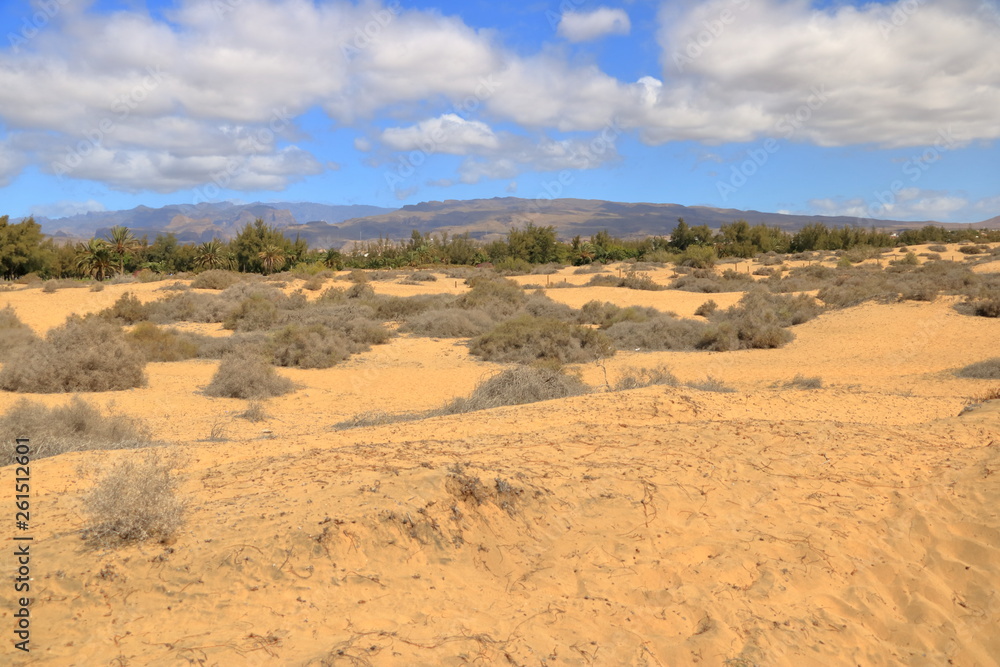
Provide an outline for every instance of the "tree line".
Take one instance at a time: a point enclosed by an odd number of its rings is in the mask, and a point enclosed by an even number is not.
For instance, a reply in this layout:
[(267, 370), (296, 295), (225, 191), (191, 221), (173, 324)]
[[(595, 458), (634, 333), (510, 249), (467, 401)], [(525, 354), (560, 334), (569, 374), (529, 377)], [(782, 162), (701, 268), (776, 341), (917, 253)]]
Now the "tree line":
[(304, 239), (287, 237), (283, 232), (259, 219), (244, 226), (231, 241), (215, 239), (198, 244), (181, 244), (173, 233), (158, 234), (152, 242), (135, 236), (126, 226), (113, 227), (103, 236), (75, 244), (59, 244), (44, 235), (39, 224), (31, 217), (12, 224), (7, 216), (0, 216), (0, 276), (9, 281), (32, 273), (44, 278), (89, 278), (103, 280), (117, 274), (145, 271), (166, 274), (218, 269), (267, 274), (318, 263), (330, 269), (359, 268), (397, 268), (407, 266), (493, 264), (499, 268), (516, 269), (547, 263), (580, 265), (598, 262), (636, 260), (710, 265), (717, 257), (750, 257), (769, 252), (782, 254), (822, 250), (847, 250), (857, 246), (888, 247), (904, 244), (1000, 241), (1000, 231), (963, 229), (951, 230), (931, 225), (891, 235), (883, 231), (846, 226), (836, 229), (817, 222), (791, 234), (777, 227), (737, 220), (714, 231), (705, 225), (689, 226), (681, 217), (669, 235), (622, 240), (605, 230), (585, 239), (577, 235), (568, 242), (559, 240), (553, 227), (530, 224), (510, 229), (505, 238), (484, 242), (463, 234), (412, 232), (410, 238), (397, 241), (384, 237), (371, 241), (354, 243), (350, 249), (310, 249)]

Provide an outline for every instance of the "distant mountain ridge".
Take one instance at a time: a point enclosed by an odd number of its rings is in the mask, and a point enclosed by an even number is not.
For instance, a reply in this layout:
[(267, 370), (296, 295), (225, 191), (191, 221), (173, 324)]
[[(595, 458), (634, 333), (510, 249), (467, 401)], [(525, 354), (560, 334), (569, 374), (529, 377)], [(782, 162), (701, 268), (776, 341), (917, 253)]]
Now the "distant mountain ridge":
[(672, 204), (628, 203), (581, 199), (530, 200), (511, 197), (486, 199), (430, 201), (395, 209), (362, 205), (340, 206), (301, 202), (235, 204), (231, 202), (171, 205), (156, 209), (142, 206), (126, 211), (95, 212), (59, 219), (36, 218), (45, 232), (56, 237), (85, 238), (103, 234), (114, 225), (126, 225), (138, 236), (147, 236), (151, 242), (159, 233), (172, 233), (183, 243), (232, 238), (244, 225), (260, 218), (291, 236), (298, 236), (315, 248), (341, 247), (352, 242), (384, 237), (395, 239), (408, 238), (414, 228), (422, 233), (468, 233), (475, 239), (501, 238), (513, 227), (527, 225), (552, 226), (561, 238), (589, 237), (603, 230), (624, 238), (669, 234), (681, 216), (690, 226), (707, 225), (714, 229), (739, 219), (771, 225), (792, 233), (809, 224), (822, 223), (828, 226), (872, 226), (889, 231), (916, 228), (930, 224), (954, 228), (1000, 228), (1000, 216), (975, 224), (942, 223), (934, 221), (906, 222), (890, 220), (862, 220), (847, 216), (809, 216)]

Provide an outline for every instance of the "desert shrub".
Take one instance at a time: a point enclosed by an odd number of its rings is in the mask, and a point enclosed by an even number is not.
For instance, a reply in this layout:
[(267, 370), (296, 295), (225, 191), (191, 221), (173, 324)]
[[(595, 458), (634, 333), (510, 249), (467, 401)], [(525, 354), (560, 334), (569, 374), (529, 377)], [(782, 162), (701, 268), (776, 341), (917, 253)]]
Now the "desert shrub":
[(357, 284), (361, 284), (369, 282), (370, 278), (368, 272), (360, 269), (354, 269), (346, 276), (341, 278)]
[(142, 457), (131, 457), (121, 460), (106, 468), (92, 490), (84, 497), (83, 504), (88, 519), (84, 536), (92, 546), (106, 548), (153, 539), (166, 540), (182, 525), (184, 505), (176, 496), (176, 480), (173, 474), (174, 466), (160, 458), (158, 453), (151, 452)]
[(239, 302), (237, 306), (228, 312), (223, 322), (223, 328), (239, 331), (254, 331), (272, 328), (278, 320), (278, 308), (274, 302), (262, 295), (256, 294)]
[(1000, 379), (1000, 357), (998, 357), (971, 364), (955, 371), (955, 373), (958, 377), (976, 379)]
[(19, 437), (29, 437), (33, 459), (57, 455), (65, 452), (100, 449), (119, 449), (144, 447), (152, 445), (150, 429), (140, 420), (123, 414), (114, 413), (112, 408), (105, 416), (98, 408), (75, 395), (67, 405), (50, 407), (23, 398), (8, 409), (0, 418), (0, 466), (13, 463), (15, 439)]
[(104, 284), (101, 282), (95, 282), (91, 285), (90, 290), (92, 292), (100, 292), (104, 290)]
[(637, 306), (622, 308), (610, 302), (593, 301), (585, 303), (577, 315), (577, 322), (584, 324), (592, 324), (597, 325), (602, 329), (606, 329), (619, 322), (643, 322), (652, 318), (659, 317), (665, 314), (653, 308)]
[(408, 276), (408, 280), (416, 282), (434, 282), (438, 280), (434, 273), (427, 271), (416, 271)]
[(972, 310), (976, 316), (995, 318), (1000, 317), (1000, 297), (977, 300), (972, 303)]
[(480, 383), (469, 397), (459, 398), (444, 408), (444, 412), (448, 414), (462, 413), (505, 406), (519, 405), (580, 395), (587, 392), (587, 387), (577, 378), (550, 368), (534, 366), (520, 366), (497, 374)]
[(590, 278), (585, 286), (612, 287), (620, 287), (621, 279), (612, 274), (595, 274)]
[(161, 324), (168, 324), (182, 321), (189, 322), (216, 323), (222, 322), (231, 307), (230, 302), (224, 299), (219, 295), (191, 292), (179, 292), (161, 300), (154, 301), (149, 304), (149, 320)]
[(177, 331), (170, 329), (163, 329), (150, 322), (141, 322), (125, 335), (126, 340), (141, 352), (147, 362), (174, 362), (197, 357), (199, 352), (198, 346), (190, 337), (180, 335)]
[(812, 298), (806, 295), (790, 296), (755, 290), (744, 295), (737, 304), (723, 311), (716, 311), (710, 318), (710, 322), (698, 343), (699, 348), (720, 351), (743, 349), (763, 349), (780, 347), (793, 339), (793, 335), (784, 328), (808, 321), (818, 315), (821, 309)]
[(332, 430), (346, 430), (356, 428), (379, 426), (401, 422), (413, 421), (439, 415), (442, 411), (436, 411), (417, 413), (398, 413), (394, 414), (379, 410), (368, 410), (357, 414), (350, 418), (336, 423), (332, 426)]
[(771, 252), (758, 256), (758, 261), (765, 267), (771, 267), (779, 265), (784, 262), (784, 257)]
[(614, 347), (611, 341), (599, 331), (553, 319), (522, 315), (501, 323), (490, 331), (470, 341), (470, 352), (489, 361), (527, 363), (543, 360), (550, 360), (566, 363), (583, 362), (614, 354)]
[(864, 245), (860, 245), (851, 248), (845, 251), (842, 256), (846, 258), (853, 263), (858, 263), (868, 259), (879, 258), (882, 254), (883, 250), (872, 246)]
[(189, 285), (183, 282), (178, 281), (174, 281), (174, 282), (158, 287), (156, 291), (186, 291), (191, 289)]
[(679, 253), (674, 253), (664, 249), (657, 249), (652, 251), (646, 252), (643, 256), (646, 261), (652, 263), (663, 264), (678, 263)]
[(280, 366), (306, 368), (328, 368), (349, 357), (352, 351), (351, 342), (342, 333), (317, 325), (306, 326), (291, 324), (273, 333), (270, 338), (269, 349), (274, 364)]
[(269, 416), (265, 409), (263, 401), (255, 399), (249, 401), (246, 408), (243, 412), (236, 415), (238, 418), (245, 419), (253, 423), (258, 423), (267, 420)]
[(903, 258), (896, 260), (898, 264), (909, 266), (919, 266), (919, 261), (916, 254), (911, 251), (905, 254)]
[(541, 317), (557, 319), (569, 322), (575, 321), (578, 314), (574, 309), (562, 303), (557, 302), (545, 295), (545, 293), (539, 290), (527, 296), (523, 305), (523, 310), (527, 313), (536, 317)]
[(816, 376), (808, 377), (801, 374), (797, 374), (794, 378), (784, 383), (784, 388), (805, 390), (806, 389), (819, 389), (823, 387), (823, 383), (822, 378)]
[(938, 253), (942, 253), (947, 251), (947, 247), (943, 245), (930, 245), (927, 249), (932, 252)]
[(941, 260), (941, 254), (935, 253), (927, 252), (929, 253), (921, 253), (921, 256), (925, 257), (929, 261), (936, 261)]
[(888, 303), (898, 300), (898, 291), (889, 282), (886, 274), (880, 270), (858, 269), (837, 276), (833, 284), (822, 287), (816, 296), (828, 306), (834, 308), (844, 308), (859, 305), (867, 301), (875, 300)]
[(290, 380), (277, 374), (275, 370), (258, 351), (241, 347), (225, 355), (211, 381), (203, 392), (210, 396), (249, 399), (256, 399), (282, 395), (293, 391), (294, 385)]
[(974, 245), (964, 245), (959, 247), (958, 251), (962, 253), (971, 255), (976, 254), (980, 254), (984, 251), (978, 246)]
[(344, 294), (345, 298), (350, 299), (370, 299), (375, 298), (376, 294), (373, 288), (365, 282), (357, 282), (346, 290)]
[(0, 363), (11, 357), (15, 350), (38, 340), (32, 329), (22, 322), (18, 317), (15, 310), (8, 304), (0, 310)]
[(427, 310), (446, 307), (454, 301), (453, 297), (446, 295), (417, 295), (403, 298), (394, 296), (379, 295), (371, 299), (366, 300), (365, 303), (374, 309), (373, 318), (383, 321), (403, 321)]
[(58, 290), (59, 286), (59, 281), (52, 279), (46, 280), (43, 284), (41, 291), (45, 293), (54, 293)]
[(523, 306), (526, 296), (518, 284), (509, 280), (492, 277), (475, 277), (466, 280), (471, 289), (457, 299), (456, 304), (459, 308), (480, 310), (492, 314), (497, 319), (510, 316)]
[(620, 286), (630, 289), (656, 291), (666, 289), (666, 287), (655, 282), (648, 274), (635, 271), (628, 271), (625, 276), (621, 279)]
[(73, 315), (61, 326), (49, 331), (44, 340), (38, 340), (20, 349), (20, 353), (6, 362), (0, 372), (0, 388), (9, 391), (44, 393), (123, 390), (145, 385), (145, 359), (140, 352), (128, 344), (120, 327), (97, 317), (83, 318)]
[(733, 393), (737, 390), (726, 385), (721, 381), (709, 375), (702, 381), (692, 381), (685, 384), (689, 387), (701, 391), (724, 393)]
[(630, 367), (623, 369), (621, 373), (613, 386), (614, 391), (628, 390), (656, 385), (674, 386), (678, 384), (678, 380), (669, 369), (664, 366), (660, 366), (653, 368), (636, 368)]
[(118, 298), (112, 306), (100, 312), (101, 317), (111, 320), (116, 320), (125, 324), (134, 324), (148, 319), (151, 313), (151, 309), (130, 292), (125, 292)]
[(580, 275), (581, 274), (586, 274), (597, 273), (608, 270), (600, 261), (578, 267), (574, 270), (574, 274)]
[(524, 259), (512, 257), (506, 257), (494, 263), (494, 268), (497, 273), (504, 276), (525, 275), (532, 273), (532, 265)]
[(771, 276), (776, 274), (777, 272), (775, 268), (768, 266), (762, 266), (753, 271), (753, 275), (760, 276)]
[(190, 283), (190, 288), (201, 289), (224, 290), (239, 283), (251, 280), (247, 275), (238, 272), (225, 270), (211, 269), (198, 274)]
[(718, 309), (718, 304), (714, 300), (710, 299), (697, 308), (694, 313), (697, 316), (707, 317), (713, 313)]
[(495, 324), (493, 317), (481, 310), (449, 309), (434, 309), (423, 312), (409, 319), (401, 326), (400, 330), (423, 336), (440, 337), (470, 338), (488, 332)]
[(705, 332), (706, 324), (696, 320), (682, 319), (663, 314), (640, 321), (621, 320), (607, 328), (605, 332), (618, 350), (694, 350)]
[(564, 267), (557, 263), (551, 262), (544, 264), (540, 264), (533, 266), (530, 273), (533, 275), (547, 275), (556, 273)]
[(317, 291), (321, 289), (326, 281), (326, 277), (321, 274), (317, 274), (308, 278), (307, 278), (303, 284), (303, 289), (313, 291)]
[(720, 277), (725, 281), (735, 282), (750, 283), (754, 282), (749, 273), (746, 273), (729, 268), (727, 268), (722, 273)]

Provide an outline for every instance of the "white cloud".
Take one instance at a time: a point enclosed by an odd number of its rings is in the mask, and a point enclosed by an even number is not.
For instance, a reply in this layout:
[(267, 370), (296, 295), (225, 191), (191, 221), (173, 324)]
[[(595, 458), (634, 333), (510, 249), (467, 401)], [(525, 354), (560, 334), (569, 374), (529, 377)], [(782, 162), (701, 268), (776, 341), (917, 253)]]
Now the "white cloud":
[(623, 9), (613, 9), (603, 6), (591, 12), (582, 12), (570, 11), (564, 12), (558, 25), (558, 34), (572, 42), (591, 41), (609, 35), (628, 35), (632, 26), (628, 15)]
[(845, 216), (857, 218), (861, 224), (870, 219), (883, 219), (905, 221), (933, 221), (946, 222), (957, 219), (975, 218), (977, 211), (996, 211), (995, 207), (988, 207), (983, 204), (989, 204), (991, 200), (981, 200), (977, 202), (970, 202), (968, 198), (952, 193), (910, 187), (901, 189), (897, 192), (884, 191), (868, 200), (859, 197), (853, 198), (831, 198), (813, 199), (808, 202), (810, 209), (807, 214), (834, 216)]
[(381, 141), (393, 150), (402, 151), (420, 150), (428, 154), (439, 153), (462, 155), (478, 150), (498, 148), (499, 144), (497, 137), (489, 126), (479, 121), (469, 121), (455, 114), (446, 114), (439, 117), (422, 121), (416, 125), (404, 128), (388, 128), (381, 133)]

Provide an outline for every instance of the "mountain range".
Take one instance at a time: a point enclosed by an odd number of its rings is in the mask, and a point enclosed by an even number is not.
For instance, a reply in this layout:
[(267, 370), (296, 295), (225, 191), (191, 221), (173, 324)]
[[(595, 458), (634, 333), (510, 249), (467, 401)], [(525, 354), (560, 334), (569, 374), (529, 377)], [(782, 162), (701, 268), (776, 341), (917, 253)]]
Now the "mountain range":
[(145, 236), (151, 241), (159, 234), (172, 233), (183, 243), (232, 238), (245, 225), (259, 218), (291, 237), (299, 236), (315, 248), (341, 247), (357, 241), (386, 237), (393, 239), (408, 238), (414, 228), (422, 233), (468, 233), (474, 238), (487, 240), (504, 236), (510, 228), (530, 224), (553, 227), (559, 237), (567, 239), (577, 235), (588, 237), (604, 229), (621, 238), (669, 234), (681, 216), (691, 226), (704, 224), (714, 229), (741, 218), (752, 224), (764, 223), (792, 232), (815, 222), (831, 226), (872, 226), (889, 231), (920, 227), (928, 224), (966, 228), (1000, 228), (1000, 216), (974, 224), (954, 224), (932, 221), (908, 222), (880, 219), (873, 220), (844, 216), (836, 217), (783, 214), (674, 204), (628, 203), (581, 199), (532, 200), (506, 197), (487, 199), (431, 201), (395, 209), (363, 205), (332, 205), (288, 202), (239, 204), (231, 202), (171, 205), (158, 208), (141, 206), (128, 210), (87, 213), (59, 219), (36, 218), (46, 234), (69, 241), (104, 236), (111, 227), (123, 224), (139, 237)]

